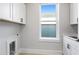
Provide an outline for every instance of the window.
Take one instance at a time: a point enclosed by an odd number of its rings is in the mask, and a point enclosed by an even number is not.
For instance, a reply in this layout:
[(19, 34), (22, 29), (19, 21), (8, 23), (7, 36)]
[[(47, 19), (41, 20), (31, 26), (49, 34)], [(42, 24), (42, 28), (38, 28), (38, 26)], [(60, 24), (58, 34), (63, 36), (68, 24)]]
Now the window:
[(58, 35), (57, 31), (58, 27), (57, 29), (57, 4), (41, 4), (40, 13), (40, 39), (44, 40), (42, 39), (46, 40), (50, 40), (49, 39), (53, 40), (57, 40), (57, 33)]

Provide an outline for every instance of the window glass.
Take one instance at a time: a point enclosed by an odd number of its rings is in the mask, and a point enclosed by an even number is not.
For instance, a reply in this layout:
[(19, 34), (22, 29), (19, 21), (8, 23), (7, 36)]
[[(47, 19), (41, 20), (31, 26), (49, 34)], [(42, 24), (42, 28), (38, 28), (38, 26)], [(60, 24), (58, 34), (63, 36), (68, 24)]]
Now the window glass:
[(41, 5), (41, 11), (42, 17), (46, 18), (51, 17), (56, 17), (56, 5), (54, 4), (48, 4), (46, 5)]
[(41, 36), (44, 37), (52, 37), (50, 38), (55, 37), (56, 37), (56, 24), (41, 24)]

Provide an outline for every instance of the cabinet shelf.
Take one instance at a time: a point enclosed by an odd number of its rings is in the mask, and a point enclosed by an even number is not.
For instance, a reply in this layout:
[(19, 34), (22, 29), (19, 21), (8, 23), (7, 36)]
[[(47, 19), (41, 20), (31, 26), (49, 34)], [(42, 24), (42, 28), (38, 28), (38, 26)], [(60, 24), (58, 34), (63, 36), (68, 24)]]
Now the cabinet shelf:
[(13, 21), (13, 20), (1, 19), (0, 17), (0, 21), (8, 22), (13, 23), (25, 25), (25, 23)]

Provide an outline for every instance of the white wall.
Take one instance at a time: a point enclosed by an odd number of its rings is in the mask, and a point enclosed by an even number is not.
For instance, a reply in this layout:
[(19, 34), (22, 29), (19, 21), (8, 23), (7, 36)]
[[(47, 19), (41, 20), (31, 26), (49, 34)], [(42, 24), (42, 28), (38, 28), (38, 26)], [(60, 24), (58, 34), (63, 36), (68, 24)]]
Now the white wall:
[(16, 24), (6, 22), (2, 21), (0, 21), (0, 54), (4, 55), (7, 54), (7, 44), (6, 40), (10, 37), (17, 34), (18, 33), (20, 33), (20, 26)]
[(64, 33), (66, 35), (76, 35), (78, 31), (76, 30), (78, 30), (77, 27), (78, 29), (77, 25), (71, 25), (70, 22), (70, 4), (64, 3), (66, 4), (60, 4), (60, 10), (58, 11), (60, 11), (59, 15), (60, 23), (60, 30), (61, 36), (62, 38), (62, 33)]
[(62, 51), (62, 42), (61, 44), (62, 40), (63, 36), (62, 38), (63, 35), (63, 31), (64, 32), (68, 31), (69, 32), (68, 28), (69, 30), (69, 21), (68, 23), (69, 19), (69, 4), (60, 4), (59, 14), (60, 12), (59, 16), (60, 15), (59, 17), (61, 18), (59, 18), (60, 22), (60, 38), (61, 42), (50, 42), (52, 43), (48, 42), (44, 42), (39, 40), (39, 19), (40, 21), (39, 14), (39, 5), (41, 4), (34, 4), (36, 3), (33, 4), (29, 3), (31, 4), (26, 4), (26, 8), (27, 16), (26, 15), (27, 20), (26, 18), (26, 23), (25, 27), (23, 26), (22, 30), (23, 28), (22, 32), (23, 31), (22, 35), (21, 39), (22, 38), (20, 42), (20, 46), (22, 46), (19, 48), (28, 49), (41, 49), (45, 50), (43, 49), (48, 50), (58, 50)]

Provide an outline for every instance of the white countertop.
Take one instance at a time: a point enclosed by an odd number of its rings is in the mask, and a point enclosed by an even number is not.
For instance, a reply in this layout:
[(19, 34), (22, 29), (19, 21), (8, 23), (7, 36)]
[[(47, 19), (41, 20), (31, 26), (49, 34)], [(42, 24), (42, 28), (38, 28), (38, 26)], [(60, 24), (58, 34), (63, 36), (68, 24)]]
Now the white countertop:
[(79, 42), (79, 41), (77, 41), (78, 39), (70, 37), (71, 35), (70, 36), (66, 35), (62, 35), (64, 36), (68, 38), (69, 38), (69, 39), (74, 41)]

